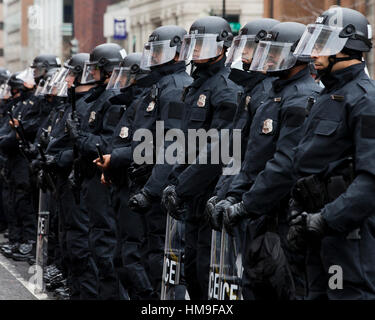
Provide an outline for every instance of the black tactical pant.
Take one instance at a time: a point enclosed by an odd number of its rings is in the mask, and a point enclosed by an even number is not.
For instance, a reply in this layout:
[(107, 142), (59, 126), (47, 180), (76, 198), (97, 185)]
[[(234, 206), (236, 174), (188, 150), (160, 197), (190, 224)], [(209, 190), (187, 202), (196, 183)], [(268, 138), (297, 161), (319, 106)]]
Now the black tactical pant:
[(148, 272), (151, 283), (154, 290), (154, 295), (160, 298), (164, 258), (165, 237), (166, 227), (166, 214), (162, 210), (160, 205), (160, 201), (154, 201), (150, 210), (145, 214), (147, 242), (146, 251), (146, 260)]
[(7, 217), (6, 206), (3, 202), (3, 187), (4, 183), (1, 177), (0, 178), (0, 215), (0, 226), (2, 227), (6, 227), (7, 225)]
[[(98, 298), (98, 271), (94, 262), (89, 246), (89, 220), (88, 213), (81, 209), (81, 204), (76, 202), (80, 200), (75, 198), (68, 181), (66, 177), (60, 176), (57, 183), (60, 213), (61, 220), (60, 224), (62, 229), (65, 229), (65, 232), (61, 232), (61, 237), (65, 237), (65, 241), (66, 258), (68, 266), (68, 284), (71, 289), (73, 300), (94, 300)], [(63, 238), (60, 242), (64, 242)]]
[(10, 193), (11, 205), (9, 217), (9, 240), (12, 242), (26, 242), (30, 240), (36, 241), (37, 215), (33, 206), (31, 185), (30, 180), (28, 162), (21, 155), (17, 154), (9, 158), (10, 170)]
[(108, 187), (101, 184), (100, 178), (101, 174), (98, 170), (94, 176), (84, 178), (82, 184), (81, 200), (82, 202), (81, 210), (88, 214), (89, 220), (89, 247), (98, 270), (98, 277), (99, 281), (98, 286), (99, 290), (98, 295), (99, 299), (107, 300), (119, 298), (119, 283), (114, 264), (117, 242), (116, 227), (116, 223), (114, 211), (111, 205), (110, 192)]
[(121, 187), (117, 186), (113, 186), (112, 191), (112, 201), (116, 214), (117, 223), (118, 241), (117, 253), (119, 261), (118, 272), (121, 283), (127, 291), (131, 300), (149, 300), (154, 298), (152, 286), (147, 272), (145, 263), (146, 245), (146, 224), (144, 216), (130, 210), (128, 206), (129, 194), (129, 187), (125, 184)]
[(188, 211), (185, 223), (185, 277), (186, 279), (188, 292), (191, 300), (208, 300), (209, 271), (211, 247), (211, 240), (212, 230), (204, 216), (204, 212), (207, 201), (209, 197), (205, 195), (196, 198), (190, 203), (188, 203)]

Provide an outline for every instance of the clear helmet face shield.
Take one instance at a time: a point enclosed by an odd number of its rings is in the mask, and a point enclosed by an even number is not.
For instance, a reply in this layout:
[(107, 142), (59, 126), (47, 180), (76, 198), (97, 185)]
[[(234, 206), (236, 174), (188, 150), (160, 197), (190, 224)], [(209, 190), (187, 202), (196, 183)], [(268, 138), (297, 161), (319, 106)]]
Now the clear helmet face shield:
[(109, 80), (108, 84), (106, 88), (106, 90), (111, 90), (115, 88), (115, 85), (120, 72), (120, 67), (116, 67), (112, 72), (112, 74)]
[(0, 86), (0, 100), (6, 100), (10, 98), (11, 96), (11, 87), (6, 83), (5, 83)]
[(42, 96), (44, 91), (44, 89), (47, 83), (47, 80), (42, 79), (40, 80), (35, 92), (35, 96)]
[(142, 57), (141, 62), (141, 68), (146, 70), (152, 67), (162, 65), (171, 61), (174, 59), (177, 53), (177, 46), (171, 47), (171, 40), (166, 40), (164, 41), (156, 41), (147, 43), (144, 48)]
[(88, 61), (85, 64), (83, 71), (81, 80), (81, 84), (92, 84), (96, 82), (95, 78), (94, 78), (93, 74), (95, 70), (98, 70), (98, 63), (92, 63)]
[(68, 83), (65, 81), (58, 86), (60, 87), (57, 87), (57, 94), (55, 94), (59, 97), (64, 97), (64, 98), (68, 97)]
[(18, 79), (22, 80), (24, 82), (24, 86), (27, 88), (32, 88), (35, 86), (34, 73), (32, 68), (27, 68), (18, 75), (17, 78)]
[(66, 82), (66, 78), (70, 70), (64, 67), (63, 67), (57, 72), (56, 72), (49, 82), (47, 92), (46, 94), (51, 95), (57, 96), (59, 91), (61, 88)]
[(180, 54), (179, 61), (184, 61), (188, 62), (193, 61), (197, 61), (209, 59), (217, 57), (222, 53), (224, 46), (224, 41), (217, 42), (218, 35), (214, 34), (188, 34), (190, 35), (185, 35)]
[(330, 26), (319, 24), (311, 24), (307, 26), (307, 27), (299, 43), (294, 52), (294, 55), (299, 58), (309, 58), (312, 56), (326, 56), (335, 55), (343, 50), (348, 40), (348, 38), (339, 37), (343, 28), (334, 26)]
[(274, 72), (287, 70), (291, 68), (295, 65), (297, 61), (297, 57), (294, 56), (292, 51), (293, 43), (288, 43), (269, 41), (260, 41), (255, 52), (252, 63), (250, 69), (251, 71), (264, 72)]
[(243, 63), (251, 64), (252, 59), (257, 46), (257, 44), (255, 40), (255, 36), (251, 35), (241, 35), (243, 36), (238, 36), (234, 38), (233, 42), (228, 54), (226, 61), (226, 66), (233, 68), (240, 69), (242, 70)]
[(116, 89), (123, 89), (128, 87), (132, 85), (133, 84), (137, 74), (133, 72), (132, 71), (130, 68), (126, 67), (120, 69), (119, 74), (116, 81), (115, 86)]

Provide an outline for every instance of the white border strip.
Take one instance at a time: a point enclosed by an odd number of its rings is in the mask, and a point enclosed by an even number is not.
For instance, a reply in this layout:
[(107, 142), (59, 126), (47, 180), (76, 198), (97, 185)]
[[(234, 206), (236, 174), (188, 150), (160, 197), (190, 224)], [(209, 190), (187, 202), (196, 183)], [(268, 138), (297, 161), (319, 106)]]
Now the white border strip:
[(3, 267), (17, 280), (38, 300), (49, 300), (49, 298), (47, 294), (35, 294), (34, 290), (36, 286), (24, 280), (23, 278), (16, 269), (8, 260), (8, 259), (1, 254), (0, 255), (0, 265)]

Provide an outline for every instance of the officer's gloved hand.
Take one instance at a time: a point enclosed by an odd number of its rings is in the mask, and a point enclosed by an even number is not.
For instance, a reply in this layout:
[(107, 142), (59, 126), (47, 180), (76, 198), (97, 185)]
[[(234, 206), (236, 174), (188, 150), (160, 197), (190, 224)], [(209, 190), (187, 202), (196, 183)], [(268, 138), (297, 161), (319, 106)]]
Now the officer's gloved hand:
[(43, 167), (43, 162), (39, 159), (34, 159), (29, 166), (31, 175), (37, 175), (39, 172)]
[(66, 126), (70, 134), (73, 139), (78, 139), (80, 136), (80, 123), (79, 119), (75, 117), (73, 119), (70, 115), (66, 121)]
[[(219, 201), (219, 199), (217, 196), (213, 196), (207, 201), (205, 211), (205, 217), (206, 217), (208, 222), (210, 223), (216, 205)], [(214, 227), (212, 226), (211, 226), (212, 228)]]
[(287, 214), (287, 221), (291, 226), (291, 222), (304, 212), (303, 211), (302, 207), (296, 200), (292, 198), (289, 202), (289, 206)]
[(175, 219), (178, 220), (182, 220), (186, 212), (186, 208), (184, 203), (183, 202), (178, 196), (176, 192), (176, 187), (173, 185), (169, 185), (163, 192), (162, 200), (161, 203), (162, 207), (165, 211), (166, 212)]
[(308, 241), (318, 241), (322, 238), (329, 232), (329, 228), (326, 222), (321, 213), (315, 213), (309, 214), (304, 212), (291, 221), (291, 226), (288, 233), (287, 238), (289, 244), (292, 250), (300, 251), (305, 249)]
[(314, 213), (310, 214), (305, 212), (292, 221), (291, 225), (300, 225), (305, 226), (305, 228), (307, 232), (311, 237), (319, 239), (323, 238), (328, 232), (329, 228), (324, 218), (321, 213)]
[(239, 203), (234, 204), (226, 208), (223, 219), (224, 226), (226, 230), (229, 234), (234, 235), (234, 229), (242, 220), (248, 216), (248, 213), (245, 207), (243, 202), (239, 202)]
[(225, 199), (218, 202), (215, 207), (213, 211), (211, 216), (210, 223), (211, 227), (215, 230), (220, 231), (222, 230), (223, 218), (226, 209), (235, 204), (239, 201), (233, 197), (229, 197)]
[(55, 167), (56, 169), (57, 163), (55, 157), (51, 155), (47, 154), (46, 156), (45, 154), (46, 160), (46, 162), (44, 164), (48, 169), (53, 170)]
[(39, 154), (39, 152), (37, 148), (34, 144), (29, 144), (29, 146), (23, 148), (23, 152), (31, 159), (36, 159)]
[(128, 204), (130, 209), (138, 213), (145, 213), (150, 209), (152, 205), (152, 201), (151, 196), (146, 190), (142, 189), (139, 193), (130, 198), (129, 202)]

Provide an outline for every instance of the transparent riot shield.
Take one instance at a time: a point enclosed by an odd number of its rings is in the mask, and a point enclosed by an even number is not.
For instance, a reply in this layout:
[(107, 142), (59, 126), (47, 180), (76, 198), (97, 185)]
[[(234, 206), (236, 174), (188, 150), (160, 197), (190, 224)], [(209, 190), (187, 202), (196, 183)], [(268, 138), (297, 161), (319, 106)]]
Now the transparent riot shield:
[(45, 292), (44, 273), (45, 267), (47, 263), (48, 251), (49, 220), (50, 214), (48, 208), (48, 194), (40, 190), (39, 201), (38, 227), (38, 231), (36, 253), (36, 280), (35, 293), (38, 294)]
[(209, 275), (209, 285), (208, 300), (220, 300), (220, 267), (221, 247), (222, 233), (214, 230), (212, 231), (211, 250), (210, 264)]
[(242, 275), (243, 271), (242, 262), (242, 258), (241, 241), (242, 237), (238, 234), (240, 230), (236, 230), (236, 237), (232, 236), (226, 232), (224, 228), (221, 234), (221, 243), (220, 266), (220, 277), (219, 275), (220, 283), (220, 300), (242, 300)]
[(163, 274), (162, 283), (161, 300), (184, 300), (186, 293), (186, 287), (184, 283), (184, 273), (183, 269), (184, 263), (184, 241), (185, 225), (183, 221), (176, 220), (168, 214), (167, 220), (165, 244)]

